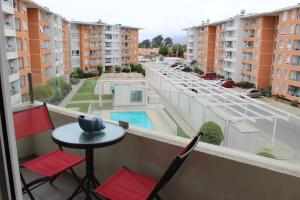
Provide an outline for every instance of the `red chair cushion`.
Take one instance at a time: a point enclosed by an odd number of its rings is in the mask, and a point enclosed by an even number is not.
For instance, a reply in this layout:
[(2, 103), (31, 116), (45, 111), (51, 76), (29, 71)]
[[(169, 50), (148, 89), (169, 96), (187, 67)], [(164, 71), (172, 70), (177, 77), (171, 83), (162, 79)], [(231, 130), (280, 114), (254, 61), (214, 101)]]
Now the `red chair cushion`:
[(50, 118), (47, 107), (44, 105), (38, 107), (26, 110), (15, 112), (13, 113), (14, 125), (16, 137), (18, 139), (27, 137), (48, 130), (53, 129), (53, 125)]
[(144, 200), (148, 197), (158, 181), (156, 179), (148, 177), (138, 173), (133, 172), (126, 168), (122, 168), (111, 177), (95, 189), (95, 192), (104, 197), (114, 200)]
[(27, 162), (23, 164), (24, 167), (42, 176), (46, 176), (51, 177), (56, 175), (72, 167), (85, 160), (85, 158), (58, 150), (53, 152), (43, 155), (37, 158)]

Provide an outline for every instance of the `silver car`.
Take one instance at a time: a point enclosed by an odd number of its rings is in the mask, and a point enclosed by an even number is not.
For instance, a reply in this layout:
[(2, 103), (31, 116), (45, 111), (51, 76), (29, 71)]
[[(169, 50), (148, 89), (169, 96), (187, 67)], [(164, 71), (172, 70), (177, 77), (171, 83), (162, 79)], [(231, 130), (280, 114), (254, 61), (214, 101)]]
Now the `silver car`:
[(262, 92), (261, 94), (260, 90), (256, 89), (250, 89), (244, 94), (247, 96), (253, 98), (258, 98), (262, 96)]

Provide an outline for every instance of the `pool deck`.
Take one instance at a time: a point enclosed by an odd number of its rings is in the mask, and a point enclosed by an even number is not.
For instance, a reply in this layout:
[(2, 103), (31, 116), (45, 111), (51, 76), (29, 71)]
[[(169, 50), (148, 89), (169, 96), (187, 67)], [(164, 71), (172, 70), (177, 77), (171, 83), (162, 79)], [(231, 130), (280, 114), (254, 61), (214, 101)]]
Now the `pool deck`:
[(111, 112), (146, 112), (152, 123), (154, 127), (154, 130), (160, 132), (164, 134), (175, 135), (177, 134), (171, 129), (171, 128), (167, 122), (164, 118), (159, 112), (158, 108), (150, 108), (145, 107), (141, 108), (128, 107), (124, 108), (116, 108), (112, 110), (103, 110), (101, 116), (105, 119), (111, 120), (110, 113)]

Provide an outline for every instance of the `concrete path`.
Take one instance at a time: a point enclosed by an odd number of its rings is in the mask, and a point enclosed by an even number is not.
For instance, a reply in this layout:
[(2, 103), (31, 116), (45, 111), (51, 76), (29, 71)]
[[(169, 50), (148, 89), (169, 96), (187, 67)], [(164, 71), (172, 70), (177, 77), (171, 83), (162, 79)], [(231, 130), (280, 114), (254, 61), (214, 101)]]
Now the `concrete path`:
[(74, 96), (78, 91), (85, 81), (85, 79), (80, 79), (80, 82), (76, 85), (72, 85), (72, 89), (71, 91), (64, 99), (59, 105), (59, 106), (63, 107), (67, 106), (70, 101), (71, 101)]

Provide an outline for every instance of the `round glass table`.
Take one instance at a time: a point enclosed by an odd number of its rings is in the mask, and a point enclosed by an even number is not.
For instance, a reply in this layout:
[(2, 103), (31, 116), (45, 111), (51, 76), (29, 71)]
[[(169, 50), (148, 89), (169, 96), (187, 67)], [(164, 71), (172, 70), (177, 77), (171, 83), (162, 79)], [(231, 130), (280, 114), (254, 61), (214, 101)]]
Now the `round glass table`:
[(74, 192), (69, 199), (71, 199), (81, 192), (78, 191), (82, 188), (86, 195), (86, 199), (91, 199), (91, 190), (96, 187), (99, 183), (94, 174), (94, 148), (99, 148), (108, 146), (119, 142), (125, 137), (125, 132), (123, 128), (113, 123), (104, 122), (106, 128), (101, 131), (97, 132), (89, 133), (82, 130), (77, 122), (73, 123), (67, 124), (54, 129), (52, 133), (52, 140), (59, 145), (64, 147), (78, 149), (85, 149), (86, 159), (86, 176), (82, 180)]

